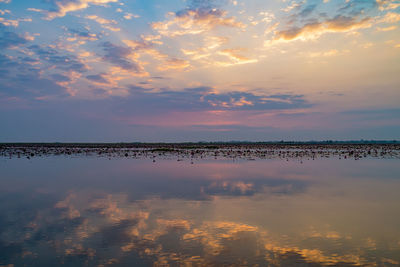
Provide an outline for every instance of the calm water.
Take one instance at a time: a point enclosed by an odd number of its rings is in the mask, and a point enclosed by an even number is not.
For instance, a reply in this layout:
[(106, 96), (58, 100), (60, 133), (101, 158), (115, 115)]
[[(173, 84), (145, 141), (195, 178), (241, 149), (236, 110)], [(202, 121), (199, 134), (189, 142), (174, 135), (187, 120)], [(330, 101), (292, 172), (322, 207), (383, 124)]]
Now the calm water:
[(400, 266), (400, 165), (397, 159), (375, 159), (351, 160), (325, 159), (300, 161), (268, 160), (245, 161), (217, 160), (186, 161), (138, 159), (111, 159), (91, 157), (73, 157), (56, 156), (30, 159), (0, 159), (0, 265), (29, 266), (147, 266), (155, 265), (162, 266), (249, 265), (272, 266)]

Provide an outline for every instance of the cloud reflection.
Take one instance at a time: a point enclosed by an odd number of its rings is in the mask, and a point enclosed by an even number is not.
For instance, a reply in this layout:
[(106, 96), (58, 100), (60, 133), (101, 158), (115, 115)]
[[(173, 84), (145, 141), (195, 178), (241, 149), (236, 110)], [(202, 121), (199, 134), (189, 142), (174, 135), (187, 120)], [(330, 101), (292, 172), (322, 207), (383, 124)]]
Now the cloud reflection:
[[(377, 161), (378, 167), (365, 161), (316, 160), (309, 163), (299, 164), (282, 161), (246, 161), (235, 163), (224, 161), (216, 161), (193, 164), (167, 160), (160, 162), (109, 160), (94, 159), (82, 162), (82, 158), (76, 159), (75, 164), (65, 167), (74, 160), (53, 162), (54, 170), (47, 169), (45, 177), (40, 164), (48, 164), (48, 159), (35, 160), (37, 170), (33, 172), (32, 162), (26, 162), (30, 167), (14, 169), (1, 179), (0, 232), (0, 263), (19, 265), (76, 265), (80, 263), (99, 266), (115, 265), (146, 266), (153, 265), (174, 266), (179, 265), (208, 266), (233, 265), (288, 266), (301, 264), (305, 266), (389, 266), (398, 264), (400, 252), (396, 210), (398, 201), (398, 180), (396, 174), (386, 171), (397, 162), (388, 161), (384, 164)], [(385, 221), (385, 229), (376, 228)], [(354, 169), (354, 164), (360, 164), (358, 169)], [(32, 175), (23, 175), (26, 170)]]
[[(344, 249), (326, 249), (320, 245), (318, 249), (306, 243), (318, 239), (318, 244), (329, 244), (329, 247), (337, 247), (333, 244), (340, 242), (345, 247), (353, 242), (351, 235), (344, 238), (334, 232), (318, 233), (314, 231), (303, 233), (301, 238), (296, 240), (295, 235), (287, 238), (278, 237), (265, 228), (246, 223), (218, 219), (210, 221), (181, 215), (172, 219), (177, 208), (185, 210), (192, 208), (195, 203), (169, 202), (155, 198), (140, 203), (130, 202), (125, 194), (87, 196), (88, 192), (74, 192), (55, 205), (55, 211), (61, 210), (61, 217), (54, 216), (47, 218), (37, 218), (30, 224), (35, 226), (31, 229), (32, 235), (24, 240), (35, 251), (24, 250), (24, 258), (34, 260), (33, 255), (37, 255), (37, 247), (44, 237), (63, 263), (71, 263), (78, 259), (83, 259), (90, 264), (116, 265), (149, 260), (154, 265), (175, 265), (216, 266), (226, 263), (237, 265), (268, 265), (277, 266), (299, 264), (318, 266), (370, 266), (369, 257), (366, 253), (368, 244), (361, 251)], [(106, 247), (112, 254), (102, 252), (102, 247)], [(74, 216), (70, 216), (70, 210), (76, 210)], [(397, 264), (395, 260), (388, 259), (387, 263), (391, 262)], [(54, 235), (48, 236), (52, 231)]]

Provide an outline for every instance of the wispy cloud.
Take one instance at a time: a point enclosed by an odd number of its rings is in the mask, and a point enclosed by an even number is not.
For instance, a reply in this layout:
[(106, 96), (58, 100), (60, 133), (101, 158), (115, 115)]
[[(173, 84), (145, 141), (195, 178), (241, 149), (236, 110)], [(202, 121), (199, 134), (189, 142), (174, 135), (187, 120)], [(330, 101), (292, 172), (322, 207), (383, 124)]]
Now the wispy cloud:
[(109, 31), (119, 32), (121, 29), (115, 26), (118, 24), (115, 20), (110, 20), (100, 17), (96, 15), (88, 15), (84, 17), (86, 18), (95, 21), (104, 27), (106, 29), (111, 30)]
[(172, 37), (176, 36), (192, 34), (200, 34), (211, 30), (217, 27), (224, 27), (243, 28), (246, 26), (242, 23), (237, 21), (236, 18), (227, 16), (227, 12), (219, 9), (199, 8), (194, 9), (186, 9), (182, 10), (170, 15), (170, 19), (166, 21), (156, 22), (152, 23), (152, 28), (157, 31), (159, 34)]
[(105, 5), (109, 3), (114, 3), (119, 1), (117, 0), (51, 0), (50, 2), (54, 7), (55, 10), (44, 11), (46, 15), (46, 19), (51, 20), (58, 17), (64, 17), (67, 13), (82, 10), (87, 8), (91, 5)]
[(359, 20), (357, 18), (338, 15), (337, 17), (320, 22), (314, 22), (308, 23), (300, 27), (295, 26), (291, 28), (285, 30), (277, 31), (275, 35), (275, 40), (285, 40), (287, 41), (299, 39), (305, 40), (308, 39), (314, 39), (320, 36), (325, 33), (334, 32), (346, 32), (350, 31), (364, 28), (368, 28), (372, 26), (370, 18), (366, 18)]

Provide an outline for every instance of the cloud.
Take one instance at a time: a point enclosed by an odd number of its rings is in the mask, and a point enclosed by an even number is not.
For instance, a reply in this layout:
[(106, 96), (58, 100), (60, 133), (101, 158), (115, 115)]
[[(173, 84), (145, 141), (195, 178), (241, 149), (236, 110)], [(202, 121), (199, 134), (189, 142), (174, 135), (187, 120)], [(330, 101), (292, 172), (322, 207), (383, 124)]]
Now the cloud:
[(143, 37), (139, 40), (123, 40), (123, 43), (131, 48), (136, 51), (145, 50), (146, 50), (152, 47), (154, 43), (153, 44), (153, 40), (156, 40), (160, 38), (160, 36), (151, 36), (147, 37), (145, 36), (141, 36)]
[(69, 29), (69, 31), (72, 35), (72, 39), (70, 38), (66, 40), (71, 40), (76, 39), (82, 41), (96, 41), (100, 39), (101, 35), (93, 33), (90, 32), (88, 28), (83, 28), (85, 29)]
[(195, 9), (199, 8), (210, 9), (215, 8), (219, 5), (218, 4), (216, 0), (190, 0), (188, 6), (190, 7), (188, 8)]
[(378, 7), (387, 6), (397, 1), (390, 0), (348, 0), (335, 11), (331, 11), (327, 13), (320, 13), (312, 12), (318, 7), (317, 4), (311, 4), (303, 8), (304, 2), (292, 2), (290, 10), (286, 11), (296, 10), (289, 16), (289, 20), (286, 28), (274, 31), (273, 41), (269, 40), (265, 42), (265, 46), (269, 46), (276, 41), (307, 40), (316, 39), (325, 33), (342, 32), (347, 32), (369, 28), (378, 23), (397, 23), (400, 19), (400, 15), (395, 12), (390, 12), (377, 15)]
[[(220, 8), (219, 5), (222, 1), (199, 1), (189, 1), (187, 8), (181, 10), (174, 13), (168, 13), (169, 18), (165, 21), (155, 22), (151, 24), (152, 29), (157, 32), (157, 36), (166, 37), (171, 37), (174, 41), (173, 37), (189, 35), (197, 35), (201, 39), (202, 45), (196, 48), (191, 48), (194, 46), (190, 42), (181, 45), (181, 51), (185, 56), (185, 58), (172, 57), (163, 57), (166, 58), (160, 67), (159, 65), (157, 70), (187, 70), (196, 67), (188, 59), (192, 61), (197, 61), (196, 64), (215, 66), (229, 66), (233, 65), (254, 62), (257, 60), (247, 59), (236, 50), (228, 51), (216, 51), (215, 49), (228, 42), (230, 38), (222, 36), (215, 36), (209, 32), (221, 27), (237, 29), (243, 29), (247, 26), (235, 18), (237, 17), (228, 16), (228, 12)], [(164, 55), (159, 53), (158, 50), (152, 50), (153, 57), (160, 60)], [(169, 40), (160, 39), (168, 43)]]
[(49, 46), (32, 45), (32, 46), (27, 47), (32, 51), (43, 61), (41, 62), (46, 62), (54, 68), (59, 69), (65, 71), (73, 71), (82, 73), (88, 70), (88, 67), (79, 59), (74, 55), (69, 54), (65, 54), (61, 51), (59, 51)]
[(64, 17), (67, 13), (76, 11), (88, 8), (91, 5), (105, 5), (109, 3), (114, 3), (119, 1), (117, 0), (50, 0), (51, 3), (55, 6), (55, 10), (45, 11), (44, 11), (46, 15), (46, 19), (51, 20), (58, 17)]
[(313, 39), (317, 38), (323, 34), (331, 32), (346, 32), (350, 31), (364, 28), (368, 28), (372, 26), (371, 21), (372, 20), (368, 17), (360, 20), (356, 19), (358, 18), (338, 15), (332, 19), (329, 19), (322, 22), (311, 22), (306, 24), (301, 27), (297, 27), (295, 26), (286, 30), (279, 31), (275, 32), (275, 40), (283, 40), (287, 41), (300, 39), (304, 40), (309, 39)]
[(98, 83), (107, 84), (109, 83), (108, 79), (104, 78), (106, 77), (106, 74), (105, 73), (101, 73), (101, 74), (94, 75), (90, 75), (86, 76), (87, 79), (94, 82)]
[(127, 20), (131, 20), (133, 18), (140, 18), (140, 16), (135, 14), (129, 13), (125, 13), (125, 15), (123, 17)]
[(54, 74), (47, 78), (43, 77), (40, 69), (34, 65), (29, 63), (36, 62), (35, 59), (24, 57), (18, 57), (10, 58), (0, 54), (0, 78), (0, 91), (9, 96), (17, 97), (34, 101), (37, 97), (41, 97), (51, 95), (61, 95), (66, 96), (66, 88), (65, 88), (56, 83), (62, 81), (69, 81), (68, 77), (61, 75)]
[[(4, 57), (0, 65), (0, 69), (5, 68), (8, 70), (6, 75), (3, 76), (5, 86), (16, 89), (12, 94), (20, 95), (24, 97), (30, 97), (36, 99), (42, 99), (55, 96), (64, 96), (76, 94), (77, 89), (70, 86), (80, 79), (81, 74), (87, 71), (88, 67), (74, 55), (67, 54), (48, 46), (31, 45), (18, 51), (24, 56)], [(6, 32), (5, 36), (0, 43), (0, 48), (5, 46), (7, 49), (10, 45), (22, 44), (26, 44), (27, 40), (15, 34)]]
[(101, 25), (102, 25), (102, 27), (111, 31), (117, 32), (121, 30), (120, 28), (113, 26), (118, 24), (117, 23), (115, 20), (110, 20), (102, 18), (96, 15), (88, 15), (84, 17), (87, 19), (93, 20), (95, 21)]
[(0, 55), (0, 68), (2, 71), (1, 73), (3, 74), (8, 72), (12, 67), (18, 66), (18, 63), (14, 60), (10, 60), (12, 59), (8, 56), (1, 54)]
[(4, 25), (5, 26), (9, 26), (18, 27), (20, 22), (30, 22), (33, 20), (29, 18), (13, 19), (8, 19), (1, 17), (0, 18), (0, 24)]
[(400, 2), (397, 0), (376, 0), (377, 3), (379, 7), (379, 10), (383, 11), (384, 10), (393, 10), (399, 7), (400, 7)]
[(11, 12), (11, 11), (6, 9), (2, 10), (0, 8), (0, 15), (10, 14)]
[(54, 81), (61, 82), (70, 82), (71, 80), (71, 78), (67, 76), (60, 74), (52, 74), (51, 76)]
[(384, 16), (377, 20), (378, 23), (396, 23), (400, 21), (400, 14), (398, 13), (393, 12), (389, 12), (384, 15)]
[(25, 37), (23, 37), (18, 34), (13, 32), (5, 31), (0, 28), (0, 48), (3, 49), (7, 49), (17, 47), (25, 44), (29, 42), (28, 41)]
[(374, 0), (349, 0), (345, 2), (345, 3), (342, 7), (338, 9), (338, 13), (341, 14), (346, 13), (352, 16), (355, 16), (363, 14), (372, 9), (376, 9), (378, 3)]
[(186, 70), (190, 68), (190, 62), (184, 59), (174, 57), (170, 57), (167, 55), (160, 52), (160, 51), (154, 47), (159, 44), (159, 40), (161, 36), (148, 35), (146, 36), (141, 36), (140, 40), (123, 40), (123, 43), (126, 45), (139, 55), (145, 54), (149, 55), (155, 59), (161, 61), (158, 65), (157, 69), (161, 71), (174, 70)]
[(322, 59), (320, 58), (332, 57), (345, 54), (349, 52), (349, 50), (342, 50), (342, 51), (335, 49), (329, 49), (331, 50), (326, 50), (311, 52), (301, 52), (300, 55), (311, 58)]
[(35, 8), (27, 8), (27, 11), (35, 12), (39, 12), (40, 13), (45, 12), (41, 9)]
[(194, 49), (186, 49), (182, 48), (181, 50), (184, 55), (192, 60), (197, 62), (204, 66), (209, 66), (226, 67), (243, 64), (254, 63), (258, 62), (258, 58), (253, 58), (247, 55), (252, 54), (248, 49), (243, 47), (229, 48), (221, 48), (221, 46), (227, 45), (229, 41), (229, 37), (217, 36), (206, 36), (204, 39), (202, 44), (198, 47)]
[(290, 11), (295, 10), (301, 8), (301, 7), (303, 3), (302, 1), (300, 2), (293, 1), (290, 3), (291, 4), (282, 9), (282, 11), (287, 12), (292, 12)]
[(231, 58), (231, 62), (220, 62), (216, 61), (215, 63), (218, 65), (227, 66), (235, 65), (239, 64), (243, 64), (254, 63), (258, 61), (257, 59), (251, 59), (247, 57), (242, 55), (242, 53), (247, 51), (247, 49), (241, 48), (237, 48), (233, 49), (224, 49), (218, 52), (221, 55), (227, 56), (230, 60)]
[(109, 42), (104, 42), (102, 46), (105, 52), (103, 59), (116, 65), (126, 70), (132, 70), (139, 71), (140, 69), (138, 65), (130, 60), (128, 59), (133, 55), (133, 51), (129, 48), (116, 45)]
[(315, 9), (317, 6), (316, 4), (312, 4), (308, 6), (303, 9), (299, 14), (300, 16), (305, 17), (309, 16)]
[(138, 53), (139, 55), (143, 53), (147, 54), (158, 60), (164, 60), (168, 58), (168, 55), (165, 54), (160, 52), (159, 50), (155, 48), (155, 44), (156, 45), (162, 44), (162, 42), (158, 40), (162, 37), (158, 35), (146, 35), (141, 37), (139, 40), (124, 40), (122, 41), (123, 43), (134, 51)]
[(135, 52), (131, 47), (125, 47), (114, 44), (110, 42), (105, 42), (101, 45), (105, 53), (103, 56), (103, 60), (110, 62), (114, 65), (109, 71), (110, 74), (116, 76), (116, 79), (121, 79), (124, 75), (126, 79), (133, 76), (148, 76), (148, 74), (141, 65), (138, 60), (138, 56)]
[(397, 29), (397, 26), (393, 25), (392, 26), (384, 27), (377, 27), (376, 30), (379, 31), (384, 32), (391, 31)]
[(152, 28), (157, 31), (159, 34), (172, 37), (176, 36), (192, 34), (200, 34), (222, 26), (226, 27), (239, 28), (245, 28), (245, 25), (243, 23), (236, 21), (236, 18), (232, 17), (227, 17), (227, 12), (219, 9), (198, 8), (196, 9), (185, 9), (174, 13), (169, 21), (156, 22), (151, 24)]
[(356, 29), (365, 28), (371, 27), (370, 20), (368, 17), (360, 20), (355, 19), (357, 18), (338, 15), (332, 19), (328, 20), (325, 22), (327, 30), (330, 31), (339, 31), (337, 32), (344, 31), (348, 31)]
[(190, 67), (190, 63), (187, 61), (182, 59), (174, 58), (169, 58), (171, 59), (167, 59), (165, 63), (160, 65), (158, 68), (159, 70), (164, 71), (173, 69), (174, 70), (179, 70), (186, 69)]
[(130, 86), (131, 96), (126, 99), (126, 107), (120, 107), (130, 114), (145, 112), (165, 113), (166, 112), (191, 112), (212, 111), (219, 110), (223, 111), (238, 110), (250, 110), (257, 111), (276, 110), (306, 108), (312, 105), (301, 95), (257, 95), (251, 92), (225, 92), (217, 93), (214, 89), (207, 87), (186, 88), (180, 91), (163, 90), (154, 92), (155, 91), (137, 86)]

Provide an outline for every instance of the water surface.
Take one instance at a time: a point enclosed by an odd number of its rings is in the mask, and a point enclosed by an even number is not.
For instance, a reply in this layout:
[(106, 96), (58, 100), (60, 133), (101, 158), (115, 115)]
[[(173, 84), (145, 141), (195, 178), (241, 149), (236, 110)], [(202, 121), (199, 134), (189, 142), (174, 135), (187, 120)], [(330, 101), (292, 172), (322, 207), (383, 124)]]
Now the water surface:
[(257, 265), (262, 266), (400, 266), (400, 165), (398, 159), (340, 160), (336, 158), (298, 161), (274, 159), (264, 160), (196, 159), (191, 165), (191, 160), (162, 159), (155, 162), (151, 159), (113, 158), (74, 156), (49, 156), (30, 158), (0, 158), (0, 265), (29, 266), (183, 266)]

